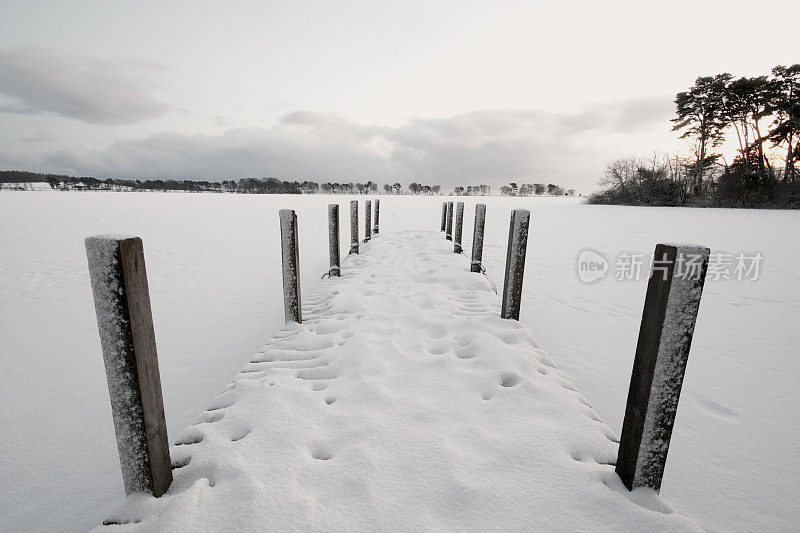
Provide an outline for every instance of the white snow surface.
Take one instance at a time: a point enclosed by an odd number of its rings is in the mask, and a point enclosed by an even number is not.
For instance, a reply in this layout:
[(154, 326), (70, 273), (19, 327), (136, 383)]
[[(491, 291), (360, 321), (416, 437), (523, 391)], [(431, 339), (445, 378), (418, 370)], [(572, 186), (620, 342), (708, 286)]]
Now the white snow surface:
[(173, 485), (163, 497), (133, 496), (106, 521), (132, 524), (127, 529), (151, 531), (376, 530), (559, 530), (701, 530), (693, 521), (670, 511), (653, 493), (648, 508), (634, 502), (613, 471), (618, 438), (536, 342), (523, 324), (499, 318), (500, 300), (482, 275), (469, 273), (469, 261), (456, 254), (438, 231), (385, 233), (343, 261), (342, 278), (329, 278), (305, 303), (304, 324), (292, 323), (282, 328), (177, 440), (171, 451), (175, 464)]
[[(84, 531), (98, 524), (125, 499), (83, 240), (98, 233), (127, 233), (143, 238), (170, 443), (174, 441), (284, 321), (278, 209), (297, 209), (302, 294), (308, 296), (325, 283), (319, 276), (328, 271), (327, 204), (340, 203), (342, 258), (350, 241), (348, 202), (357, 197), (362, 217), (364, 196), (188, 194), (44, 191), (0, 193), (0, 466), (0, 531)], [(612, 259), (620, 252), (651, 254), (657, 242), (690, 242), (710, 247), (712, 253), (762, 252), (764, 258), (758, 281), (706, 281), (660, 494), (674, 509), (712, 531), (795, 531), (800, 520), (800, 367), (797, 363), (800, 310), (800, 249), (792, 239), (800, 233), (800, 213), (793, 211), (586, 206), (570, 198), (461, 198), (465, 203), (463, 250), (470, 254), (475, 203), (487, 204), (484, 261), (488, 276), (501, 290), (511, 208), (530, 209), (531, 221), (520, 319), (616, 434), (620, 433), (647, 282), (646, 273), (637, 281), (615, 281), (613, 262), (605, 280), (585, 285), (576, 275), (576, 258), (589, 247)], [(442, 197), (381, 196), (381, 239), (405, 229), (430, 230), (440, 227)]]

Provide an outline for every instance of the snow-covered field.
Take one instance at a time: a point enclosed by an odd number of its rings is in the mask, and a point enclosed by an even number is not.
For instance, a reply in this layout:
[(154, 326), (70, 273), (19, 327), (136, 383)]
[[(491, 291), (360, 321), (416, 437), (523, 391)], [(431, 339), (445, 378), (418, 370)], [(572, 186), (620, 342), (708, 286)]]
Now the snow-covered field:
[[(3, 406), (0, 468), (5, 489), (0, 497), (0, 531), (83, 530), (95, 525), (124, 499), (82, 239), (89, 234), (108, 232), (135, 233), (144, 240), (169, 433), (173, 441), (283, 322), (277, 209), (290, 206), (299, 212), (302, 294), (310, 297), (327, 268), (326, 203), (338, 201), (346, 215), (348, 197), (202, 195), (145, 193), (4, 192), (0, 194), (0, 393)], [(793, 530), (800, 519), (796, 495), (800, 486), (800, 430), (796, 325), (800, 323), (799, 214), (793, 212), (602, 207), (578, 205), (575, 199), (466, 198), (464, 241), (469, 251), (475, 202), (488, 203), (485, 260), (489, 277), (501, 287), (510, 208), (527, 207), (533, 212), (521, 320), (609, 426), (620, 432), (646, 283), (647, 264), (639, 281), (604, 280), (587, 286), (575, 274), (579, 251), (590, 247), (612, 259), (621, 252), (649, 254), (657, 241), (690, 241), (735, 254), (760, 252), (764, 257), (758, 281), (707, 281), (661, 493), (679, 511), (712, 531)], [(381, 197), (381, 232), (438, 228), (442, 198)], [(342, 223), (342, 248), (349, 241)]]
[(168, 493), (158, 498), (138, 495), (110, 514), (106, 521), (140, 531), (425, 531), (516, 531), (542, 529), (567, 532), (598, 530), (702, 531), (694, 521), (674, 512), (648, 489), (626, 490), (614, 470), (617, 438), (534, 339), (525, 325), (499, 317), (500, 300), (484, 277), (468, 272), (466, 259), (453, 253), (437, 230), (409, 230), (383, 234), (344, 261), (342, 277), (329, 280), (306, 301), (304, 321), (283, 326), (180, 436), (172, 450), (174, 480)]

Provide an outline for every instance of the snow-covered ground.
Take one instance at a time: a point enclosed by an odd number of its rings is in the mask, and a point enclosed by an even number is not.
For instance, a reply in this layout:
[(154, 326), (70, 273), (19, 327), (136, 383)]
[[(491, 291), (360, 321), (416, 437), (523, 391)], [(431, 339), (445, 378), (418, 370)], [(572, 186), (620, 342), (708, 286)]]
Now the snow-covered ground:
[[(0, 398), (3, 402), (0, 471), (5, 487), (0, 498), (0, 531), (82, 530), (97, 524), (124, 499), (82, 239), (103, 232), (135, 233), (144, 239), (169, 433), (173, 442), (283, 322), (277, 209), (290, 206), (299, 212), (302, 293), (310, 295), (327, 269), (326, 203), (339, 201), (345, 221), (349, 197), (269, 196), (35, 192), (0, 193)], [(646, 265), (639, 281), (604, 280), (587, 286), (578, 280), (575, 264), (581, 249), (592, 248), (612, 259), (621, 252), (649, 254), (657, 241), (691, 241), (730, 253), (761, 253), (764, 257), (758, 281), (710, 281), (706, 284), (661, 494), (679, 511), (712, 531), (792, 530), (800, 520), (795, 496), (800, 486), (800, 430), (796, 324), (800, 323), (800, 277), (797, 273), (800, 214), (793, 212), (580, 206), (575, 199), (465, 198), (465, 250), (469, 250), (475, 202), (488, 203), (485, 257), (489, 277), (501, 286), (510, 208), (530, 207), (532, 220), (521, 320), (616, 434), (621, 426), (646, 283)], [(381, 197), (381, 232), (387, 234), (405, 229), (438, 229), (442, 198)], [(346, 224), (342, 224), (342, 247), (348, 241)]]
[(49, 191), (53, 189), (48, 182), (11, 182), (9, 183), (0, 183), (0, 190), (19, 191)]
[(133, 496), (106, 521), (143, 531), (256, 531), (278, 529), (301, 531), (470, 531), (548, 529), (559, 531), (622, 530), (701, 531), (697, 524), (670, 509), (648, 488), (629, 493), (614, 472), (617, 437), (534, 340), (524, 325), (500, 318), (500, 298), (482, 275), (470, 273), (466, 258), (456, 255), (436, 230), (386, 233), (363, 246), (360, 255), (346, 258), (341, 278), (332, 278), (306, 299), (304, 323), (284, 326), (177, 440), (172, 452), (175, 479), (168, 493), (160, 498)]

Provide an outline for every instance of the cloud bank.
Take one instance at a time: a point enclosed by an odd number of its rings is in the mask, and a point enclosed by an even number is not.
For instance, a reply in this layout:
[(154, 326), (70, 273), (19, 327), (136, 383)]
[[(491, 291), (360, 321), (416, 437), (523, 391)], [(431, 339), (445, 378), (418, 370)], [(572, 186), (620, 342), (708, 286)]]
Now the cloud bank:
[(232, 129), (218, 135), (190, 135), (173, 132), (164, 132), (137, 139), (120, 140), (103, 150), (74, 149), (47, 153), (38, 165), (49, 170), (81, 175), (151, 178), (159, 177), (213, 179), (273, 176), (285, 179), (334, 181), (370, 179), (381, 182), (399, 181), (406, 183), (414, 180), (446, 187), (463, 184), (546, 181), (573, 187), (590, 187), (599, 176), (606, 161), (621, 154), (611, 153), (617, 144), (628, 146), (631, 139), (667, 123), (673, 106), (667, 97), (601, 104), (577, 113), (557, 113), (534, 110), (480, 110), (444, 118), (417, 118), (397, 127), (371, 126), (357, 123), (337, 115), (302, 111), (290, 112), (270, 128)]
[(114, 60), (85, 59), (73, 57), (61, 57), (37, 48), (0, 50), (0, 94), (5, 97), (0, 103), (0, 113), (26, 114), (31, 115), (51, 113), (92, 124), (105, 125), (129, 124), (157, 117), (168, 111), (168, 107), (148, 94), (148, 75), (158, 69), (158, 65), (140, 61), (120, 59)]

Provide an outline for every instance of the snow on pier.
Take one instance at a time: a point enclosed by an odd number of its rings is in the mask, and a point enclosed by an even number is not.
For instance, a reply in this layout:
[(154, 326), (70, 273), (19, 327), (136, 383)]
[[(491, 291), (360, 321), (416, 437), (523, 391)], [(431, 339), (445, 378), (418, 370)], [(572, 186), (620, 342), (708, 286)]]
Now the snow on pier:
[(106, 519), (115, 528), (153, 530), (409, 530), (658, 530), (700, 530), (696, 523), (672, 510), (648, 488), (627, 492), (614, 470), (619, 440), (520, 322), (500, 318), (500, 299), (484, 276), (470, 272), (469, 260), (453, 251), (439, 232), (402, 232), (373, 239), (343, 261), (341, 277), (326, 278), (319, 291), (303, 301), (303, 324), (291, 323), (281, 329), (198, 418), (195, 424), (178, 436), (171, 450), (175, 478), (168, 492), (159, 499), (136, 493)]

